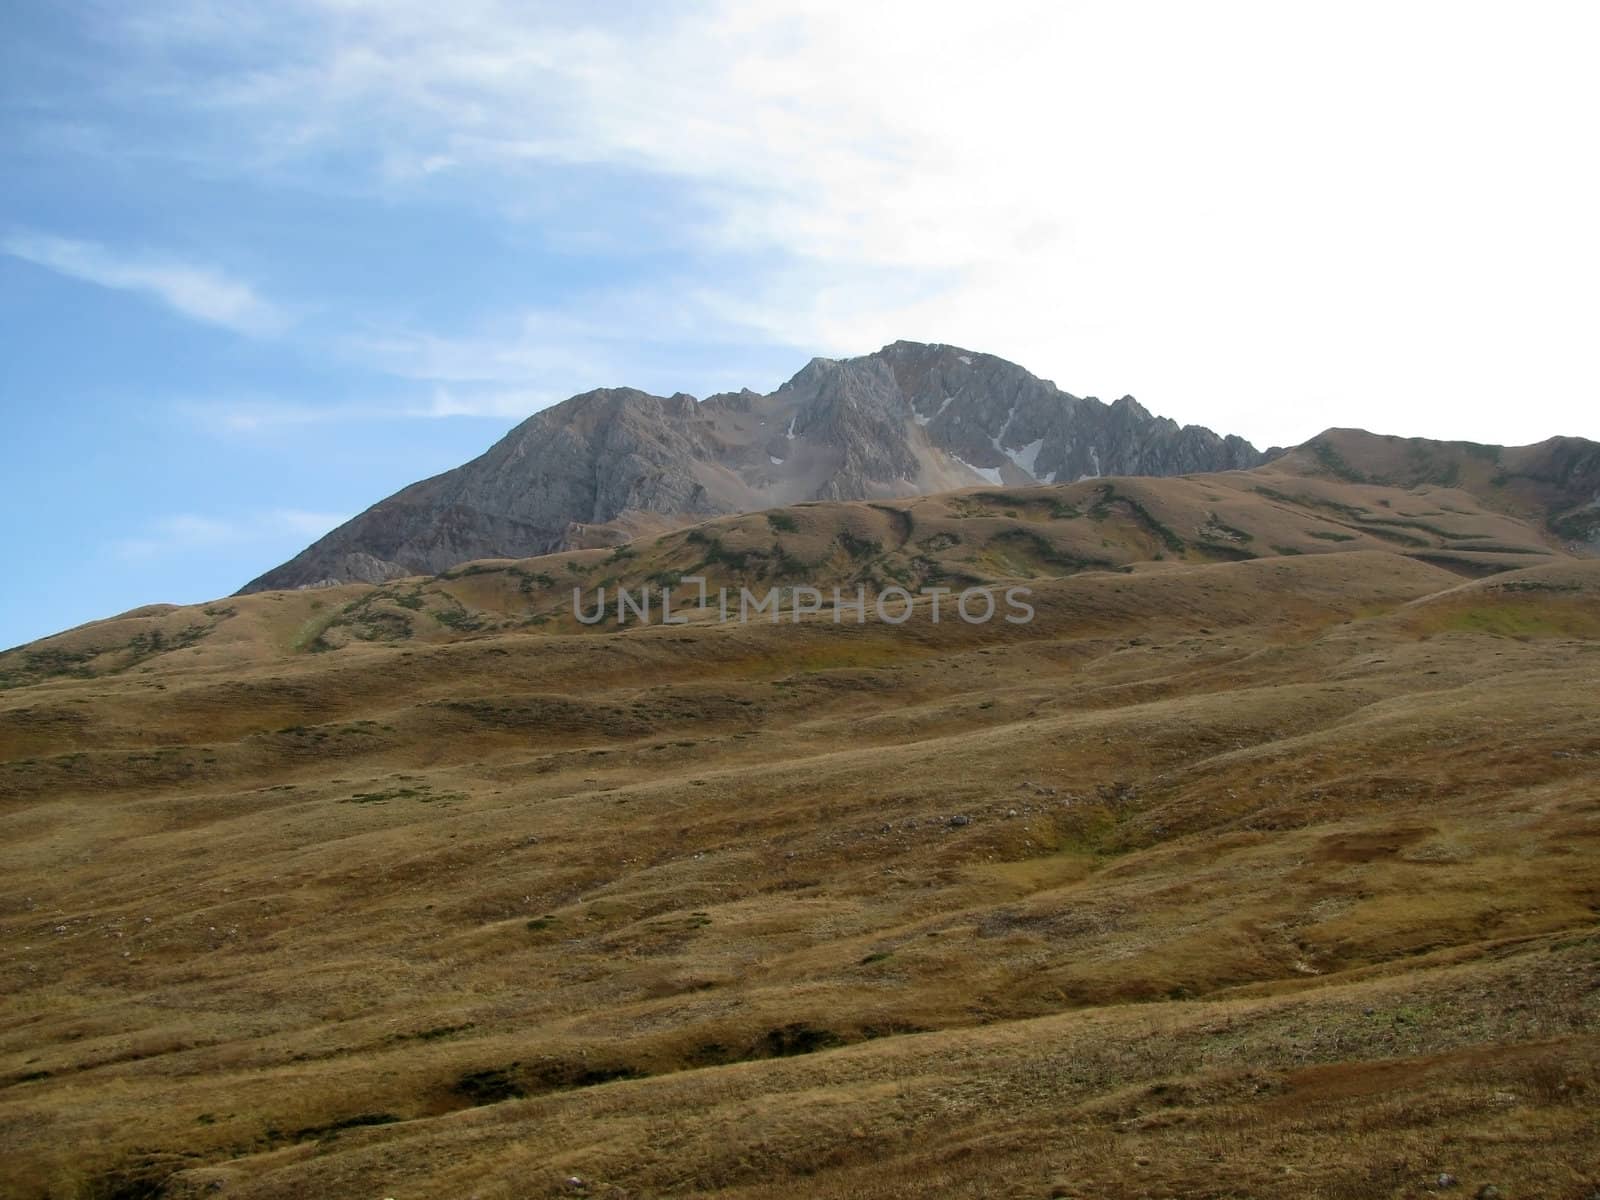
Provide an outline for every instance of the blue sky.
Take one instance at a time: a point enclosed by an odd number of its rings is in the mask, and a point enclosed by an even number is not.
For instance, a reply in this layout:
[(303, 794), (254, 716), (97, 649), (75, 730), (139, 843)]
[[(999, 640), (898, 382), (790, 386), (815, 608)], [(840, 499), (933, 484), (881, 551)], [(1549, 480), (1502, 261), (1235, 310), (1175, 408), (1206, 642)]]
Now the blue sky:
[(0, 647), (145, 603), (222, 596), (397, 487), (470, 458), (529, 412), (583, 389), (623, 383), (663, 392), (775, 386), (815, 354), (863, 353), (898, 337), (954, 342), (1007, 356), (1081, 394), (1136, 394), (1152, 410), (1270, 443), (1299, 441), (1332, 424), (1518, 444), (1562, 432), (1600, 437), (1592, 345), (1600, 264), (1592, 120), (1600, 95), (1586, 57), (1596, 31), (1586, 5), (1552, 3), (1512, 19), (1501, 5), (1353, 4), (1318, 13), (1272, 4), (806, 4), (559, 5), (352, 0), (10, 3), (0, 17), (0, 406), (8, 454), (0, 508), (13, 566), (0, 593)]

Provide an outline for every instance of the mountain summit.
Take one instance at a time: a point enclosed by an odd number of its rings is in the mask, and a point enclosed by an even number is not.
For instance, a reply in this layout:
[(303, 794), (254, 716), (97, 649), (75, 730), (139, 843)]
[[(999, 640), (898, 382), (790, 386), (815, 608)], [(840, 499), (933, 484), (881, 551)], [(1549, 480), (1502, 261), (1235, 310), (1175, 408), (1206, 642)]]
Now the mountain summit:
[(1152, 415), (1128, 395), (1111, 404), (1071, 395), (1004, 359), (948, 346), (899, 341), (871, 354), (846, 360), (814, 359), (774, 393), (722, 393), (700, 401), (683, 393), (662, 397), (627, 388), (589, 391), (531, 416), (479, 457), (459, 467), (405, 488), (339, 527), (289, 561), (246, 585), (244, 592), (431, 574), (473, 559), (520, 557), (609, 543), (704, 518), (810, 500), (851, 500), (913, 495), (976, 485), (1068, 482), (1103, 475), (1168, 475), (1253, 467), (1264, 457), (1245, 440)]

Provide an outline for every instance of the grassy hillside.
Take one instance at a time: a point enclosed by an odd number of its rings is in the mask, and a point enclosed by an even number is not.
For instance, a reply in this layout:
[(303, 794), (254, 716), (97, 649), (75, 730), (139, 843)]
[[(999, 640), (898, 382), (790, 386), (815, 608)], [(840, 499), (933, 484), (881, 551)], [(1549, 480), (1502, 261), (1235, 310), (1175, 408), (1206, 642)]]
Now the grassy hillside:
[(875, 503), (815, 503), (722, 519), (613, 547), (520, 561), (465, 564), (435, 578), (235, 597), (199, 606), (151, 606), (0, 654), (0, 690), (53, 679), (152, 673), (155, 659), (192, 669), (227, 668), (372, 644), (420, 646), (507, 633), (556, 634), (584, 631), (574, 616), (573, 590), (590, 607), (605, 587), (614, 619), (616, 591), (671, 588), (685, 575), (705, 578), (714, 597), (717, 587), (765, 589), (806, 585), (842, 591), (1003, 586), (1093, 572), (1140, 572), (1262, 558), (1360, 551), (1387, 551), (1472, 577), (1566, 558), (1555, 537), (1451, 488), (1357, 485), (1268, 467), (1257, 471), (1167, 479), (1108, 479), (1028, 489), (983, 489)]
[(1355, 429), (1330, 429), (1273, 463), (1275, 469), (1347, 482), (1409, 488), (1448, 488), (1466, 491), (1491, 508), (1523, 518), (1569, 549), (1590, 554), (1600, 551), (1600, 444), (1581, 438), (1557, 437), (1529, 446), (1511, 447), (1378, 435)]
[[(453, 1197), (1394, 1197), (1427, 1195), (1448, 1172), (1468, 1195), (1579, 1197), (1595, 1188), (1600, 874), (1600, 564), (1459, 489), (1309, 478), (1289, 470), (963, 493), (876, 504), (815, 504), (713, 522), (612, 549), (464, 567), (443, 577), (142, 610), (0, 655), (0, 1126), (7, 1197)], [(699, 573), (716, 586), (1030, 586), (1032, 624), (933, 622), (927, 600), (905, 625), (835, 623), (827, 610), (794, 622), (577, 625), (570, 596)]]

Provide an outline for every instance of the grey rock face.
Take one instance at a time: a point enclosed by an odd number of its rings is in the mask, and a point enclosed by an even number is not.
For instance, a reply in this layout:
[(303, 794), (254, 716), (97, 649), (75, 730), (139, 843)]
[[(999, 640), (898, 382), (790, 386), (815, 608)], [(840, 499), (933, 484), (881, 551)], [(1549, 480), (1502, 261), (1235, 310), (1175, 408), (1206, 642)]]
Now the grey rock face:
[(472, 559), (531, 556), (570, 547), (579, 531), (609, 530), (616, 540), (646, 529), (811, 499), (852, 499), (913, 494), (986, 483), (1020, 485), (1114, 474), (1166, 475), (1253, 467), (1264, 459), (1248, 442), (1153, 416), (1129, 396), (1110, 404), (1073, 396), (1003, 359), (944, 346), (899, 341), (873, 354), (849, 360), (815, 359), (775, 392), (661, 397), (626, 388), (588, 392), (533, 415), (479, 457), (451, 471), (409, 486), (341, 526), (291, 560), (246, 585), (245, 592), (436, 573)]
[(899, 386), (911, 398), (918, 422), (925, 424), (932, 441), (977, 469), (1000, 472), (1010, 483), (1008, 462), (1031, 482), (1067, 482), (1100, 475), (1164, 475), (1253, 467), (1264, 458), (1245, 440), (1155, 417), (1128, 395), (1108, 406), (1093, 398), (1080, 399), (1000, 358), (954, 351), (929, 356), (929, 348), (901, 342), (880, 351), (894, 365)]

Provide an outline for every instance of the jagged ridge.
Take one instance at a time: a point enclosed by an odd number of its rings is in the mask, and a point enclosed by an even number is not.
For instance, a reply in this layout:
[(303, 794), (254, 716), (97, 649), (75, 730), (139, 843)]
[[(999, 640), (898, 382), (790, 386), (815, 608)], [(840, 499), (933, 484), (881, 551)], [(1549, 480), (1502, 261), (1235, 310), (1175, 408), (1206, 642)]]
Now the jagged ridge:
[(703, 518), (814, 499), (849, 500), (921, 494), (979, 484), (1062, 482), (1102, 475), (1167, 475), (1252, 467), (1264, 458), (1248, 441), (1154, 416), (1128, 396), (1109, 404), (1071, 395), (1006, 360), (953, 347), (901, 341), (858, 359), (815, 359), (775, 392), (660, 397), (628, 388), (587, 392), (530, 417), (477, 459), (390, 496), (241, 590), (247, 592), (436, 573), (472, 559), (525, 556), (611, 543)]

